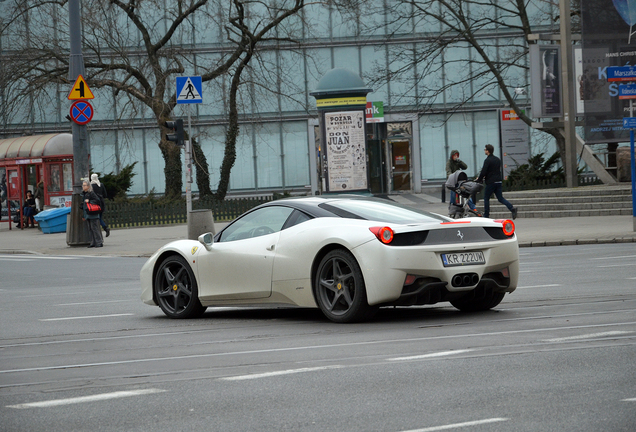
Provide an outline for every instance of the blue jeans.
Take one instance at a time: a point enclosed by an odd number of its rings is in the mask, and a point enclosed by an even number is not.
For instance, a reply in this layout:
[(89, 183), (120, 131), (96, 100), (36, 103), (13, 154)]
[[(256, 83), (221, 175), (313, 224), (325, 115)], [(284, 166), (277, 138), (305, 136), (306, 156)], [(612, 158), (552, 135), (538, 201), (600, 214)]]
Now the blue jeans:
[[(455, 204), (459, 204), (457, 201), (457, 195), (454, 191), (450, 191), (450, 202)], [(476, 207), (471, 198), (469, 198), (468, 203), (469, 208), (472, 210), (476, 210)]]
[(507, 207), (511, 212), (513, 208), (512, 204), (505, 199), (502, 194), (502, 183), (498, 182), (490, 185), (486, 185), (484, 195), (484, 217), (488, 218), (490, 209), (489, 201), (492, 194), (494, 193), (498, 201)]
[(105, 230), (107, 227), (107, 226), (104, 221), (103, 218), (103, 213), (100, 213), (99, 216), (99, 221), (101, 225), (101, 228), (102, 226)]

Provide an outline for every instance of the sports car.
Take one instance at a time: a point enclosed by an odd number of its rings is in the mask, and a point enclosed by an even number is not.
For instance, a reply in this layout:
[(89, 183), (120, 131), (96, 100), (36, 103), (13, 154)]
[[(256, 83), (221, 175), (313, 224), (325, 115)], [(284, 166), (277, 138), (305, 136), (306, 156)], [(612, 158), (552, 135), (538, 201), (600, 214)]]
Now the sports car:
[(188, 318), (200, 316), (208, 307), (265, 304), (284, 304), (320, 309), (327, 318), (335, 322), (351, 322), (369, 319), (381, 306), (404, 306), (433, 304), (446, 301), (462, 311), (479, 311), (496, 307), (506, 294), (515, 291), (518, 279), (518, 244), (513, 221), (472, 218), (458, 220), (396, 204), (389, 200), (348, 195), (293, 198), (273, 201), (259, 206), (239, 217), (217, 234), (205, 233), (196, 240), (178, 240), (161, 247), (145, 264), (141, 270), (142, 302), (157, 306), (170, 318)]

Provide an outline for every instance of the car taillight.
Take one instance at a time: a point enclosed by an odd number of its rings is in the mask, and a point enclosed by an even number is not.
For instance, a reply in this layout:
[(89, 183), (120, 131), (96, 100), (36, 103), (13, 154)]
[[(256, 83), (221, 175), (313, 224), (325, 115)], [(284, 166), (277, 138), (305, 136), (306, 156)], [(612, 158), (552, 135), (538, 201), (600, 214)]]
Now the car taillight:
[(494, 221), (502, 224), (503, 231), (505, 235), (509, 237), (513, 235), (515, 231), (515, 226), (513, 221), (511, 220), (496, 220)]
[(373, 227), (369, 228), (372, 233), (384, 244), (388, 244), (392, 242), (394, 235), (393, 230), (389, 227)]

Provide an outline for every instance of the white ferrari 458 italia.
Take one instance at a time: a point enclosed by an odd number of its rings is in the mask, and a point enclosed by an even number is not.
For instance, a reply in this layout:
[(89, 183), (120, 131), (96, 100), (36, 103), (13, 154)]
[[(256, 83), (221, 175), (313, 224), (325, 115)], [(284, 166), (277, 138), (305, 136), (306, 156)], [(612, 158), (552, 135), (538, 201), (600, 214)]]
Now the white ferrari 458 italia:
[(518, 279), (518, 245), (513, 221), (478, 218), (455, 220), (443, 216), (398, 205), (389, 200), (350, 196), (322, 196), (278, 200), (261, 205), (242, 215), (217, 234), (207, 233), (195, 240), (178, 240), (163, 246), (146, 262), (141, 271), (142, 299), (146, 304), (159, 306), (169, 318), (189, 318), (199, 316), (210, 306), (269, 304), (284, 304), (320, 309), (328, 319), (337, 322), (351, 322), (369, 319), (381, 306), (404, 306), (433, 304), (447, 301), (462, 311), (478, 311), (493, 308), (501, 302), (505, 294), (515, 291)]

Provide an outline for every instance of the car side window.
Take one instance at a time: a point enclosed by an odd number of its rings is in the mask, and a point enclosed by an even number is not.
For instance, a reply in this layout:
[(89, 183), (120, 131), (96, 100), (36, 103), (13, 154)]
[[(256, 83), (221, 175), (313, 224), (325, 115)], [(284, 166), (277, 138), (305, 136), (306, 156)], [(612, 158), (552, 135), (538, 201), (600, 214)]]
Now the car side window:
[(297, 210), (295, 210), (292, 214), (288, 219), (282, 229), (286, 229), (304, 222), (312, 219), (313, 217), (310, 216), (301, 211)]
[(292, 212), (292, 208), (280, 206), (270, 206), (259, 209), (253, 211), (236, 220), (223, 231), (220, 237), (220, 242), (225, 242), (253, 238), (269, 234), (280, 231)]

